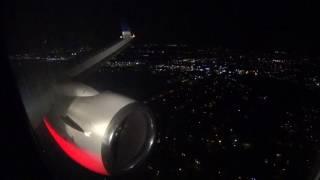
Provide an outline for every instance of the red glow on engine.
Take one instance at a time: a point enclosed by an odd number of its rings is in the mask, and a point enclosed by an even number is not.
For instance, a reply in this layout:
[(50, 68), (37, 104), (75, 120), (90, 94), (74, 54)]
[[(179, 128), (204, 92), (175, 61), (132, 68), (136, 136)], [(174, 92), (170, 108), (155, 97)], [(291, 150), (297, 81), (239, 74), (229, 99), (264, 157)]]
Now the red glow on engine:
[(109, 174), (105, 168), (100, 157), (97, 155), (84, 149), (82, 149), (74, 144), (70, 142), (65, 139), (59, 134), (57, 132), (51, 125), (48, 121), (47, 117), (44, 117), (44, 122), (50, 134), (60, 147), (69, 157), (82, 166), (96, 173), (104, 175), (108, 175)]

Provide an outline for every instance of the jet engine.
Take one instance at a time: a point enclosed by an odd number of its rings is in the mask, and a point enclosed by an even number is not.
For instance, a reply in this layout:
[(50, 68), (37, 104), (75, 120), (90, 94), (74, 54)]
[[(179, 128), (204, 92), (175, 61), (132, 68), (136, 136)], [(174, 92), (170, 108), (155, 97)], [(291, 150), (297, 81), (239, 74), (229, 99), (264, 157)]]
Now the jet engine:
[(132, 99), (119, 94), (108, 91), (100, 92), (86, 85), (79, 83), (68, 82), (55, 86), (55, 102), (52, 106), (49, 112), (44, 118), (44, 123), (53, 139), (65, 153), (74, 161), (84, 167), (96, 173), (104, 175), (109, 175), (120, 174), (136, 167), (143, 162), (149, 153), (154, 142), (155, 136), (155, 128), (153, 115), (146, 106)]

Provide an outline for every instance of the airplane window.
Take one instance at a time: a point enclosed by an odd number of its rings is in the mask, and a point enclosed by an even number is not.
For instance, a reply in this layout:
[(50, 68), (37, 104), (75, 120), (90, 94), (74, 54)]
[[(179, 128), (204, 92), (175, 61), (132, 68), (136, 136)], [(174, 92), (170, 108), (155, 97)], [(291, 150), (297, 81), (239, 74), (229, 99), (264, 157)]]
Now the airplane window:
[(263, 179), (320, 179), (320, 81), (319, 30), (315, 23), (319, 21), (318, 11), (311, 2), (296, 4), (290, 1), (280, 1), (273, 0), (257, 2), (253, 1), (168, 1), (127, 0), (117, 1), (49, 1), (35, 0), (30, 2), (14, 0), (6, 4), (5, 31), (9, 59), (36, 144), (40, 156), (49, 172), (48, 179), (224, 179), (258, 180)]

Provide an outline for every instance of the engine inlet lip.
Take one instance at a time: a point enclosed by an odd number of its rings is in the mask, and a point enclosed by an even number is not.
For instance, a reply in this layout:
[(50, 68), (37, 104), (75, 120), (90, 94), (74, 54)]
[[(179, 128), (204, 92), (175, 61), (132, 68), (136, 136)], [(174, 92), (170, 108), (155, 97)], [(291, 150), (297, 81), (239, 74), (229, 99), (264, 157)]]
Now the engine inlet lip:
[[(142, 164), (142, 163), (147, 157), (151, 150), (155, 140), (156, 130), (154, 122), (154, 117), (149, 108), (142, 104), (138, 102), (134, 102), (127, 105), (118, 111), (112, 119), (105, 132), (101, 149), (101, 154), (103, 163), (108, 172), (113, 175), (117, 175), (122, 174), (137, 167)], [(113, 156), (115, 152), (113, 148), (118, 138), (115, 134), (126, 120), (128, 116), (134, 112), (138, 112), (142, 113), (146, 118), (147, 127), (146, 138), (140, 151), (135, 155), (133, 160), (126, 166), (120, 169), (114, 166), (113, 165), (114, 158)]]

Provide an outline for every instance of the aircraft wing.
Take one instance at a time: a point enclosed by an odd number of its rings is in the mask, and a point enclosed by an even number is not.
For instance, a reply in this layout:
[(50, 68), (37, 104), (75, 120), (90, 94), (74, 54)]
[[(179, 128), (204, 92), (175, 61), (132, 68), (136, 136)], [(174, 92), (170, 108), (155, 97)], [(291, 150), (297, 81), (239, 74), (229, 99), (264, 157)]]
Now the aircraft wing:
[(110, 47), (106, 48), (98, 53), (90, 57), (82, 63), (74, 67), (69, 71), (68, 71), (67, 75), (72, 78), (73, 77), (75, 77), (88, 70), (92, 68), (98, 64), (107, 60), (110, 60), (111, 58), (122, 50), (133, 40), (134, 36), (129, 36), (124, 38), (123, 38)]

